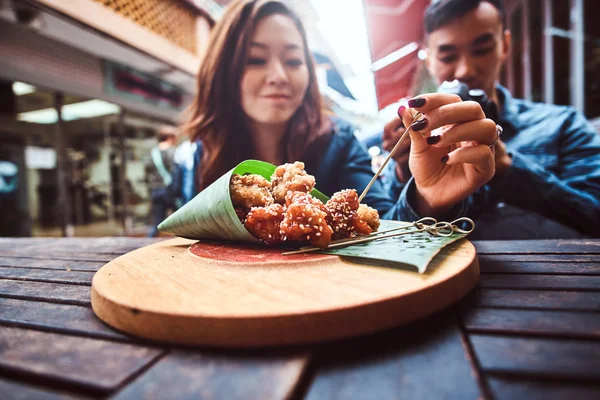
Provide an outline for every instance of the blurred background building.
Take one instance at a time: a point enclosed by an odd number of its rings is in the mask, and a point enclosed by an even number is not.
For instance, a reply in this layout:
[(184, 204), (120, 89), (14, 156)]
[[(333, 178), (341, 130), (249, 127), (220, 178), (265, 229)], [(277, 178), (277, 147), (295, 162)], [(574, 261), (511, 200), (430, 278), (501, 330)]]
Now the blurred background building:
[(92, 230), (97, 234), (135, 233), (136, 227), (145, 228), (148, 211), (148, 195), (144, 180), (144, 161), (155, 142), (156, 131), (160, 125), (177, 123), (183, 110), (195, 91), (195, 74), (213, 22), (213, 3), (172, 0), (38, 0), (0, 0), (0, 154), (0, 159), (14, 163), (18, 167), (15, 209), (2, 212), (15, 218), (16, 224), (4, 225), (17, 235), (83, 235)]
[[(195, 90), (195, 77), (214, 20), (218, 19), (229, 0), (0, 0), (0, 197), (3, 222), (1, 235), (88, 235), (145, 234), (149, 220), (148, 188), (144, 180), (144, 163), (156, 141), (156, 133), (161, 125), (177, 125)], [(436, 89), (422, 65), (422, 14), (430, 0), (287, 0), (302, 16), (318, 67), (319, 85), (332, 110), (358, 127), (358, 136), (374, 133), (396, 112), (398, 100)], [(537, 101), (573, 105), (600, 126), (600, 27), (594, 24), (600, 4), (597, 0), (506, 0), (507, 23), (513, 34), (514, 50), (503, 72), (502, 81), (516, 96)]]

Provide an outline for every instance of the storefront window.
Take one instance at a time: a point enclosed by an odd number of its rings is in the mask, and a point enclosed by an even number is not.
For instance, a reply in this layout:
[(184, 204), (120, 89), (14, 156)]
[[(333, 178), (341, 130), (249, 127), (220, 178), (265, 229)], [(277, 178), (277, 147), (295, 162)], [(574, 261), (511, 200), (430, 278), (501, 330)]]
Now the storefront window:
[[(66, 183), (67, 208), (61, 201), (58, 169), (60, 164), (57, 146), (58, 132), (57, 126), (58, 116), (55, 107), (56, 95), (54, 91), (40, 88), (25, 82), (0, 82), (0, 97), (5, 99), (0, 113), (6, 122), (0, 129), (0, 193), (2, 216), (15, 219), (12, 223), (2, 225), (14, 227), (14, 232), (4, 232), (4, 236), (61, 236), (66, 219), (76, 236), (103, 236), (124, 234), (123, 223), (127, 214), (129, 223), (127, 234), (145, 236), (149, 228), (150, 206), (145, 164), (156, 141), (156, 132), (165, 123), (128, 111), (124, 120), (124, 138), (118, 128), (120, 106), (105, 101), (68, 94), (61, 96), (63, 102), (60, 134), (65, 147), (63, 175)], [(10, 193), (11, 183), (18, 179), (17, 191)], [(124, 163), (126, 171), (124, 185), (121, 173)], [(18, 174), (11, 172), (13, 163)], [(128, 195), (122, 195), (125, 186)]]

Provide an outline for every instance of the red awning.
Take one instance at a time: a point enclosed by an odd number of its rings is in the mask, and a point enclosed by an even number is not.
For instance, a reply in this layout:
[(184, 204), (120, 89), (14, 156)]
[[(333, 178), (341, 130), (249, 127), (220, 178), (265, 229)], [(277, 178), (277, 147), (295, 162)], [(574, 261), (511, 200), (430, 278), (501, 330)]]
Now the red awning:
[[(426, 0), (363, 0), (371, 55), (371, 59), (375, 62), (412, 43), (420, 43), (423, 37), (423, 13), (430, 1)], [(378, 106), (380, 110), (390, 104), (409, 94), (420, 60), (418, 59), (416, 47), (408, 46), (413, 50), (396, 61), (374, 72)]]

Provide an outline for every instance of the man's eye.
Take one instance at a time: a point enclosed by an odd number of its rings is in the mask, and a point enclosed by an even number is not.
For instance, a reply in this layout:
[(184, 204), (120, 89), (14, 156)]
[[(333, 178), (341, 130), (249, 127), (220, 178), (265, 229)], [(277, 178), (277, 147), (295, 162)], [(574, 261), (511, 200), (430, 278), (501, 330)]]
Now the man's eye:
[(492, 51), (493, 50), (493, 46), (489, 48), (475, 49), (473, 52), (474, 55), (478, 56), (482, 56), (486, 55)]
[(300, 59), (290, 59), (286, 61), (286, 64), (289, 66), (295, 67), (303, 65), (303, 61)]
[(252, 65), (262, 65), (266, 64), (266, 60), (262, 58), (249, 57), (247, 61), (247, 64)]
[(439, 61), (443, 63), (448, 64), (452, 63), (456, 61), (456, 56), (447, 56), (439, 59)]

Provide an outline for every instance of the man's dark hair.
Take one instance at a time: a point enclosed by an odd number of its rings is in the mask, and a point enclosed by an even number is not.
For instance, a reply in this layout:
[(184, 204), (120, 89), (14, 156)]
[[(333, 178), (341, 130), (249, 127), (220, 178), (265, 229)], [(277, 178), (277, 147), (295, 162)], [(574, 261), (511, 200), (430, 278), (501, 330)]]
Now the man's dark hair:
[(494, 6), (499, 12), (503, 27), (505, 13), (503, 0), (433, 0), (431, 4), (427, 7), (424, 16), (425, 33), (429, 34), (454, 20), (463, 16), (478, 7), (480, 3), (487, 2)]

